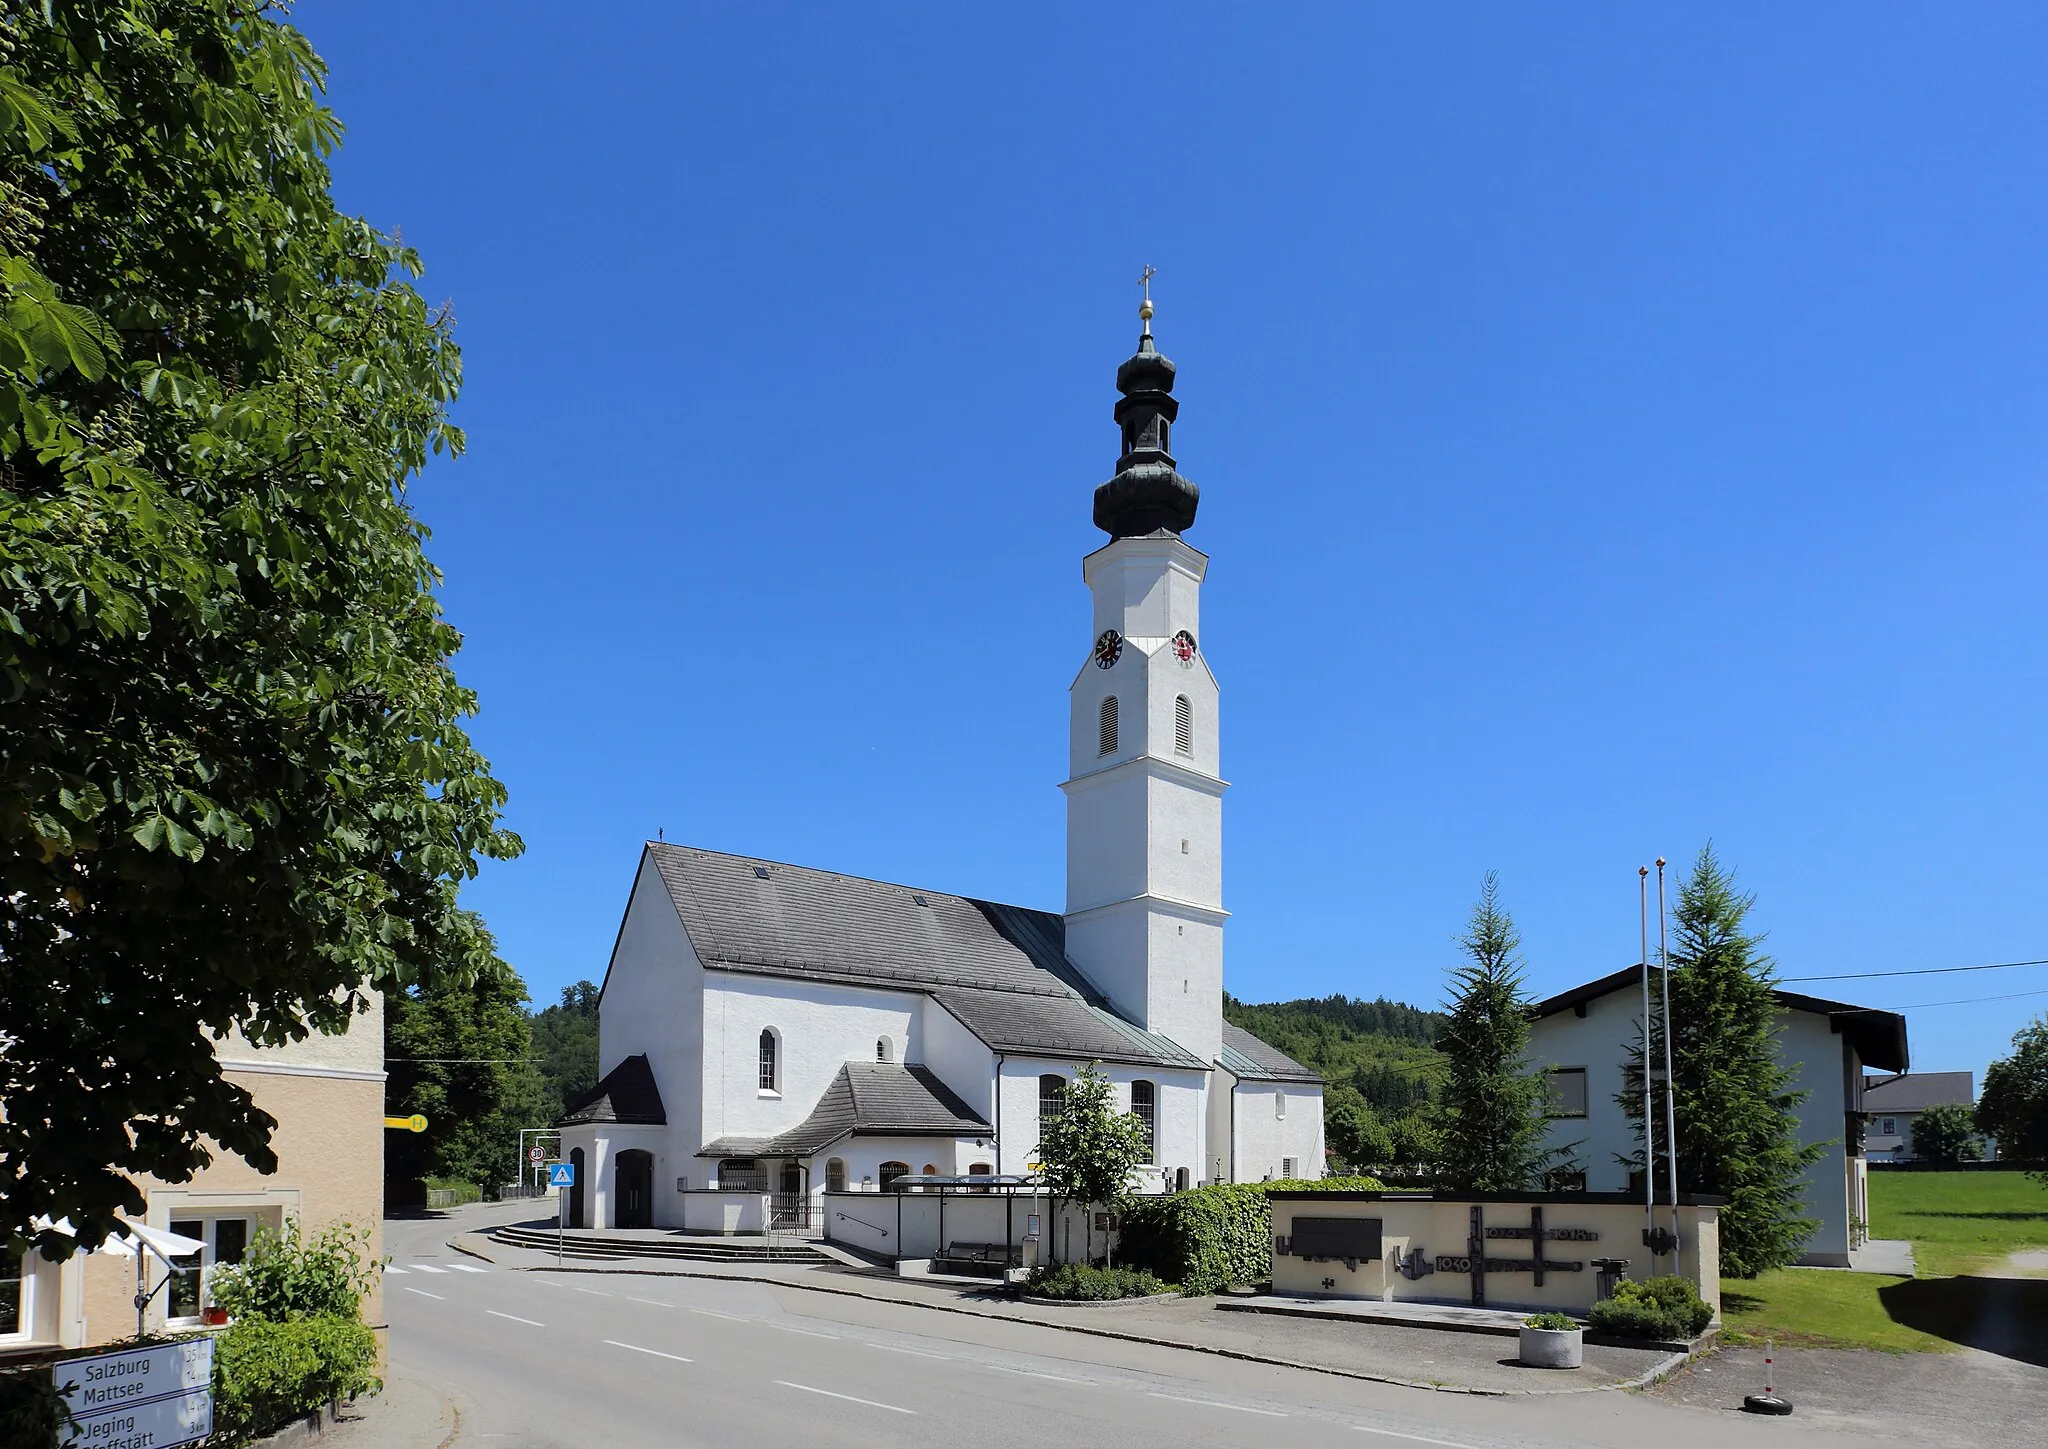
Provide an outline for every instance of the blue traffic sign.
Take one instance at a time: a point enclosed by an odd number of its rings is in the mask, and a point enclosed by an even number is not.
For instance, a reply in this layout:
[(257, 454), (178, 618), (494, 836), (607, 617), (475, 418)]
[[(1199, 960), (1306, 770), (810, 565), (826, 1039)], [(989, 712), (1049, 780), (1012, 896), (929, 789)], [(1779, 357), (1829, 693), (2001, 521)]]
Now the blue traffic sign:
[(548, 1164), (548, 1186), (553, 1187), (573, 1187), (575, 1183), (575, 1165), (570, 1162), (556, 1162)]

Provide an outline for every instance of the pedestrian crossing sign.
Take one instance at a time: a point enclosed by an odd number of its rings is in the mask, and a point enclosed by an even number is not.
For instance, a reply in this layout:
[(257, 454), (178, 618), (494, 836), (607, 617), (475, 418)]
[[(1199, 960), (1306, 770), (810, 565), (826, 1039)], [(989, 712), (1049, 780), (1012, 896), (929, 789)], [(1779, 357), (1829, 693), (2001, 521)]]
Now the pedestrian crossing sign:
[(548, 1185), (552, 1188), (566, 1188), (575, 1186), (575, 1168), (573, 1163), (567, 1162), (548, 1163)]

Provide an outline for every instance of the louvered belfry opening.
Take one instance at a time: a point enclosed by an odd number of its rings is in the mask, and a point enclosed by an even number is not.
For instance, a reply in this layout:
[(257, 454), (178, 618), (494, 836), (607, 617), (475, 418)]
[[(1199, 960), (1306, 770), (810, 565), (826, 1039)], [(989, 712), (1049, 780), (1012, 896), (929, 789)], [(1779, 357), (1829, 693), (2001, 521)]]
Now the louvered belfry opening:
[(1175, 736), (1177, 753), (1186, 756), (1192, 756), (1193, 732), (1191, 703), (1187, 695), (1176, 696), (1175, 707)]
[(1118, 748), (1118, 698), (1112, 694), (1102, 701), (1099, 714), (1099, 754), (1105, 756), (1116, 753)]

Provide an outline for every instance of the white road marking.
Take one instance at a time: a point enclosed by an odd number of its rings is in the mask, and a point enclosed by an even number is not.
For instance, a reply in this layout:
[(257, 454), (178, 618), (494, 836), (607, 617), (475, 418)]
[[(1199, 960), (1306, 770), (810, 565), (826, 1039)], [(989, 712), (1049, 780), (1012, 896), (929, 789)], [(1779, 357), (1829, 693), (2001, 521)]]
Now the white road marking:
[(871, 1348), (934, 1359), (951, 1360), (954, 1356), (946, 1354), (930, 1352), (891, 1344), (869, 1341), (863, 1341)]
[(487, 1314), (509, 1320), (536, 1327), (546, 1327), (543, 1323), (533, 1320), (493, 1310), (486, 1310)]
[(414, 1263), (410, 1271), (432, 1274), (440, 1274), (446, 1271), (443, 1267), (420, 1263)]
[(1267, 1410), (1228, 1402), (1194, 1398), (1156, 1392), (1150, 1392), (1148, 1396), (1211, 1408), (1227, 1409), (1273, 1417), (1288, 1417), (1287, 1412)]
[(420, 1289), (404, 1285), (404, 1291), (412, 1292), (420, 1296), (424, 1296), (441, 1301), (446, 1301), (443, 1295), (436, 1294)]
[(796, 1327), (782, 1323), (764, 1320), (767, 1326), (784, 1331), (820, 1338), (838, 1340), (842, 1335)]
[(730, 1314), (704, 1308), (685, 1305), (689, 1311), (703, 1315), (734, 1321), (747, 1321), (743, 1316)]
[(989, 1363), (979, 1363), (974, 1366), (1073, 1385), (1096, 1386), (1092, 1382), (1043, 1372), (1023, 1369), (1005, 1365)]
[(1450, 1441), (1380, 1428), (1354, 1424), (1352, 1427), (1358, 1431), (1432, 1445), (1444, 1446), (1448, 1449), (1473, 1449), (1460, 1441)]
[(685, 1363), (695, 1362), (690, 1358), (612, 1340), (604, 1340), (605, 1345)]
[(408, 1270), (396, 1266), (386, 1265), (383, 1271), (387, 1274), (405, 1275)]
[(673, 1305), (663, 1301), (640, 1298), (628, 1296), (626, 1300), (644, 1305), (668, 1307)]
[(830, 1397), (867, 1406), (908, 1415), (915, 1415), (917, 1411), (890, 1405), (787, 1381), (772, 1381), (778, 1386)]
[(447, 1266), (450, 1271), (477, 1274), (488, 1273), (488, 1269), (484, 1267), (465, 1263), (452, 1263)]
[(615, 1295), (608, 1292), (588, 1288), (577, 1285), (565, 1285), (576, 1291), (595, 1296), (603, 1296), (610, 1297)]

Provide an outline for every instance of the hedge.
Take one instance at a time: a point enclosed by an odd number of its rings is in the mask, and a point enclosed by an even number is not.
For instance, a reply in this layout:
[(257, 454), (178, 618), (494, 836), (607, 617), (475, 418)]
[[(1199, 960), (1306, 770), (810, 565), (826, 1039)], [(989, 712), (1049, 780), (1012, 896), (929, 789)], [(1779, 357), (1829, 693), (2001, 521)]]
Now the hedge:
[(1123, 1264), (1148, 1270), (1191, 1296), (1213, 1293), (1235, 1284), (1270, 1280), (1272, 1238), (1269, 1193), (1280, 1190), (1381, 1191), (1382, 1183), (1370, 1176), (1215, 1185), (1160, 1197), (1144, 1197), (1125, 1214), (1117, 1255)]
[(1128, 1298), (1154, 1296), (1172, 1291), (1172, 1286), (1146, 1271), (1127, 1267), (1099, 1268), (1077, 1264), (1064, 1264), (1033, 1280), (1026, 1291), (1035, 1296), (1073, 1301), (1105, 1301)]
[(216, 1338), (214, 1353), (215, 1438), (228, 1442), (259, 1436), (313, 1413), (329, 1403), (381, 1388), (374, 1371), (378, 1348), (372, 1330), (358, 1318), (319, 1316), (276, 1322), (253, 1318), (238, 1320)]
[(1649, 1340), (1688, 1340), (1703, 1332), (1713, 1317), (1713, 1308), (1702, 1300), (1691, 1280), (1665, 1275), (1641, 1281), (1625, 1280), (1617, 1284), (1613, 1297), (1596, 1302), (1588, 1317), (1594, 1330), (1615, 1336)]

